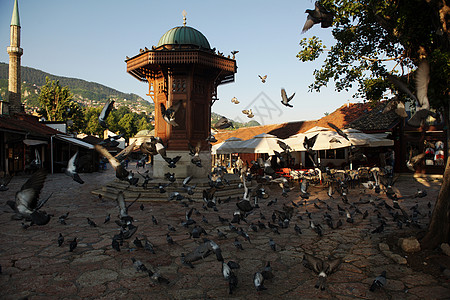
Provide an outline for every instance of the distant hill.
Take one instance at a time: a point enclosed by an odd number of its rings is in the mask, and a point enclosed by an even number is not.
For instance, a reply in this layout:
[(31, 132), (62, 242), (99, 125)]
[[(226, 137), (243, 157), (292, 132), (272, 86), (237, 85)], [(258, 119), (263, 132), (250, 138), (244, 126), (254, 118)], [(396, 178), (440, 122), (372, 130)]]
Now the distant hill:
[[(231, 119), (229, 119), (233, 124), (235, 128), (234, 129), (239, 129), (237, 128), (246, 127), (259, 126), (260, 124), (260, 123), (254, 120), (249, 121), (244, 123), (242, 122), (235, 121)], [(223, 116), (216, 113), (212, 112), (211, 113), (211, 123), (214, 124)], [(230, 130), (234, 130), (232, 129), (234, 128), (229, 128)]]
[[(131, 93), (123, 93), (114, 89), (94, 82), (90, 82), (80, 79), (58, 76), (47, 73), (37, 69), (22, 66), (21, 70), (22, 86), (22, 98), (27, 110), (39, 107), (38, 97), (40, 92), (40, 88), (45, 84), (46, 76), (53, 80), (58, 80), (62, 86), (68, 86), (74, 96), (74, 100), (84, 106), (93, 106), (91, 107), (101, 106), (109, 99), (114, 99), (116, 103), (126, 105), (134, 111), (139, 113), (144, 111), (148, 113), (153, 111), (153, 105), (139, 96)], [(0, 63), (0, 95), (5, 99), (8, 86), (8, 64), (4, 63)]]
[[(118, 105), (126, 105), (133, 111), (138, 113), (143, 112), (151, 113), (154, 109), (154, 105), (135, 94), (129, 93), (123, 93), (114, 89), (94, 82), (90, 82), (80, 79), (66, 77), (56, 76), (34, 68), (21, 66), (22, 86), (22, 101), (25, 105), (26, 112), (31, 112), (40, 107), (38, 97), (40, 93), (40, 89), (45, 83), (46, 76), (53, 80), (58, 80), (62, 86), (68, 86), (74, 96), (74, 100), (84, 106), (96, 107), (101, 106), (109, 99), (114, 99)], [(0, 93), (1, 97), (6, 98), (8, 87), (8, 64), (0, 62)], [(260, 125), (257, 121), (253, 120), (244, 123), (232, 120), (236, 129), (242, 127), (258, 126)], [(212, 112), (211, 118), (213, 124), (223, 116)]]

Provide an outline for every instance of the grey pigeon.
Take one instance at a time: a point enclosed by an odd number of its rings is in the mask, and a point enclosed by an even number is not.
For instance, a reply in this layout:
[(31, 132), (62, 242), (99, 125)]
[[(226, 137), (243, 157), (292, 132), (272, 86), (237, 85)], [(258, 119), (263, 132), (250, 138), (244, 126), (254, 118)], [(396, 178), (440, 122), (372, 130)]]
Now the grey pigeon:
[(292, 100), (295, 95), (295, 93), (293, 94), (289, 97), (287, 96), (286, 91), (283, 87), (281, 90), (281, 95), (282, 99), (281, 103), (285, 106), (290, 107), (294, 107), (288, 103)]
[(315, 3), (315, 9), (313, 10), (308, 9), (304, 12), (308, 14), (307, 19), (303, 27), (302, 32), (303, 33), (307, 31), (313, 26), (320, 23), (322, 28), (327, 28), (332, 26), (333, 18), (333, 14), (325, 9), (320, 3), (321, 2), (317, 1)]
[(335, 272), (341, 264), (341, 259), (334, 259), (325, 261), (319, 258), (313, 256), (309, 254), (305, 253), (304, 255), (303, 262), (304, 266), (314, 271), (319, 276), (315, 288), (319, 288), (324, 291), (325, 287), (327, 276), (328, 276)]
[(182, 103), (182, 101), (178, 101), (170, 107), (166, 109), (165, 105), (162, 103), (160, 104), (161, 112), (162, 115), (164, 120), (168, 124), (173, 126), (176, 127), (178, 126), (177, 122), (175, 120), (175, 116), (180, 107)]
[(104, 128), (108, 128), (106, 121), (108, 117), (114, 106), (114, 100), (108, 100), (105, 104), (100, 114), (99, 115), (99, 124)]
[(369, 289), (372, 293), (373, 292), (377, 289), (382, 287), (386, 285), (386, 271), (382, 271), (382, 273), (374, 279), (374, 280)]

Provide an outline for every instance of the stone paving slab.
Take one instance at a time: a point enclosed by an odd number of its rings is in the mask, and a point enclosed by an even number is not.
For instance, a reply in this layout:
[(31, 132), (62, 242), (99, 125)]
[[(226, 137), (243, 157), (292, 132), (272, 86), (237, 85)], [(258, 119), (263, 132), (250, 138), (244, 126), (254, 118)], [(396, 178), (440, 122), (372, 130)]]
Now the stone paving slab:
[[(221, 248), (225, 261), (234, 260), (242, 266), (237, 272), (238, 286), (232, 295), (228, 295), (228, 286), (221, 273), (221, 263), (212, 255), (194, 263), (193, 269), (181, 264), (180, 253), (189, 253), (201, 242), (188, 236), (189, 230), (180, 225), (188, 209), (176, 201), (144, 203), (144, 210), (135, 204), (128, 210), (138, 227), (137, 234), (122, 244), (120, 252), (113, 250), (111, 244), (112, 236), (118, 233), (118, 227), (114, 222), (118, 213), (116, 201), (100, 198), (90, 193), (114, 181), (114, 173), (109, 169), (102, 173), (80, 174), (86, 184), (80, 185), (63, 174), (49, 174), (40, 196), (53, 195), (43, 209), (54, 215), (49, 224), (22, 229), (21, 221), (11, 220), (12, 211), (5, 204), (7, 200), (13, 200), (15, 193), (29, 177), (15, 176), (9, 186), (9, 190), (0, 194), (0, 263), (2, 270), (0, 277), (0, 299), (237, 299), (444, 299), (450, 297), (449, 278), (443, 275), (437, 277), (414, 270), (407, 264), (398, 264), (386, 254), (390, 249), (381, 248), (387, 237), (396, 234), (403, 236), (408, 230), (412, 236), (418, 230), (413, 228), (399, 229), (384, 206), (376, 207), (371, 204), (357, 204), (361, 212), (368, 210), (369, 216), (364, 220), (360, 214), (354, 214), (354, 224), (347, 223), (344, 216), (338, 215), (337, 204), (353, 212), (351, 205), (345, 205), (337, 195), (331, 200), (322, 187), (310, 187), (311, 196), (304, 206), (296, 207), (288, 228), (279, 230), (279, 235), (268, 228), (252, 232), (248, 225), (260, 220), (260, 212), (266, 217), (265, 224), (270, 220), (274, 209), (282, 210), (283, 205), (292, 206), (291, 202), (302, 203), (297, 186), (286, 199), (275, 186), (268, 187), (271, 197), (261, 201), (260, 208), (247, 217), (248, 223), (234, 224), (249, 233), (251, 242), (246, 241), (228, 228), (228, 224), (219, 224), (218, 216), (230, 219), (236, 209), (235, 201), (219, 204), (217, 212), (203, 209), (201, 203), (191, 203), (198, 213), (193, 213), (193, 219), (207, 231), (206, 237), (215, 241)], [(417, 203), (423, 213), (419, 220), (424, 229), (428, 221), (428, 202), (434, 203), (440, 186), (439, 178), (415, 178), (411, 175), (401, 175), (395, 184), (399, 195), (410, 195), (420, 188), (426, 188), (428, 197), (401, 199), (399, 204), (407, 210)], [(343, 260), (340, 269), (329, 277), (324, 291), (314, 288), (318, 276), (301, 264), (304, 252), (325, 259), (331, 255)], [(377, 205), (384, 200), (392, 207), (392, 202), (384, 193), (378, 194), (358, 187), (350, 190), (348, 198), (352, 202), (371, 199)], [(274, 278), (265, 282), (266, 290), (257, 292), (252, 283), (253, 273), (262, 270), (268, 260), (272, 264)], [(136, 271), (132, 264), (131, 257), (141, 260), (148, 268), (158, 271), (171, 282), (167, 285), (154, 282), (144, 273)], [(335, 221), (341, 218), (343, 225), (338, 229), (330, 229), (324, 222), (325, 205), (318, 202), (317, 198), (326, 201), (333, 211), (328, 211)], [(387, 270), (387, 286), (374, 292), (369, 291), (370, 284), (383, 270)], [(133, 239), (145, 237), (154, 245), (156, 255), (134, 247)], [(306, 210), (310, 211), (313, 222), (322, 224), (325, 233), (320, 238), (310, 227)], [(383, 233), (371, 234), (379, 224), (377, 211), (387, 224)], [(177, 229), (170, 233), (176, 244), (170, 245), (165, 241), (169, 223)], [(233, 242), (236, 236), (244, 246), (244, 251), (235, 249)], [(65, 225), (58, 223), (58, 216), (70, 212)], [(77, 236), (78, 246), (73, 252), (69, 252), (69, 244)], [(56, 245), (59, 232), (66, 238), (61, 248)], [(217, 238), (217, 228), (228, 234), (227, 240)], [(270, 250), (269, 237), (277, 243), (277, 251)], [(294, 224), (299, 225), (303, 233), (299, 235), (294, 232)], [(97, 227), (91, 227), (87, 222), (87, 217), (96, 222)], [(111, 214), (111, 222), (103, 224), (106, 214)], [(277, 197), (277, 204), (267, 206), (268, 201)], [(159, 221), (157, 225), (152, 224), (152, 215)], [(209, 223), (201, 223), (203, 215)], [(313, 206), (319, 204), (320, 210)]]

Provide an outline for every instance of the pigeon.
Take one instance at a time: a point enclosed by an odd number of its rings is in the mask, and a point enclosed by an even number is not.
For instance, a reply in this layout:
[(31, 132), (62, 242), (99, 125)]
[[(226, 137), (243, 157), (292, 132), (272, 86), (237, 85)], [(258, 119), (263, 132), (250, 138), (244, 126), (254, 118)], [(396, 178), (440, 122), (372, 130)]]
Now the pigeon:
[(92, 220), (89, 218), (87, 218), (87, 220), (88, 224), (92, 227), (97, 227), (96, 223)]
[(59, 232), (59, 236), (57, 240), (58, 244), (58, 247), (61, 247), (64, 241), (64, 238), (62, 234), (60, 233)]
[(3, 175), (4, 176), (0, 177), (0, 191), (7, 191), (9, 189), (7, 185), (9, 184), (13, 176)]
[(257, 76), (261, 79), (262, 83), (265, 83), (267, 78), (267, 75), (262, 76), (260, 75)]
[(281, 90), (281, 95), (282, 99), (281, 103), (286, 106), (289, 107), (294, 107), (288, 103), (292, 100), (295, 95), (295, 93), (293, 94), (289, 97), (287, 97), (286, 91), (283, 87)]
[(174, 242), (172, 238), (168, 232), (166, 235), (166, 240), (169, 245), (175, 244), (174, 243)]
[(413, 94), (403, 82), (393, 75), (389, 75), (387, 78), (400, 90), (405, 93), (413, 100), (417, 103), (418, 107), (416, 111), (407, 122), (410, 126), (416, 127), (420, 127), (424, 120), (430, 115), (436, 118), (439, 116), (430, 110), (430, 106), (428, 96), (428, 86), (430, 79), (430, 68), (427, 60), (423, 60), (419, 65), (416, 71), (415, 78), (416, 87), (416, 91), (417, 97)]
[(301, 228), (296, 224), (294, 227), (294, 229), (297, 234), (302, 234)]
[(320, 288), (321, 290), (325, 290), (326, 278), (337, 270), (341, 263), (341, 259), (334, 259), (326, 261), (306, 253), (305, 253), (303, 258), (303, 262), (304, 266), (314, 271), (319, 276), (316, 285), (315, 283), (315, 288)]
[(247, 110), (242, 110), (243, 115), (244, 114), (249, 118), (253, 118), (254, 116), (254, 115), (251, 109), (245, 109)]
[(313, 26), (320, 23), (322, 28), (327, 28), (332, 26), (333, 20), (333, 14), (325, 9), (319, 2), (320, 1), (316, 1), (315, 4), (315, 8), (314, 10), (308, 9), (304, 12), (308, 14), (307, 19), (303, 27), (302, 32), (303, 34), (307, 31)]
[(181, 156), (177, 156), (173, 158), (171, 158), (164, 156), (163, 159), (168, 163), (168, 167), (171, 168), (176, 168), (176, 164), (181, 158)]
[(403, 118), (409, 117), (408, 116), (406, 112), (404, 102), (396, 98), (393, 98), (387, 103), (382, 112), (384, 114), (388, 113), (388, 112), (393, 110), (397, 115)]
[(172, 106), (166, 109), (165, 105), (162, 102), (160, 105), (161, 113), (163, 117), (164, 121), (165, 121), (170, 125), (177, 127), (178, 125), (175, 120), (175, 115), (180, 107), (182, 103), (182, 101), (178, 101), (177, 103), (173, 104), (172, 105)]
[(256, 272), (253, 277), (253, 279), (254, 285), (257, 291), (267, 290), (266, 289), (268, 288), (264, 287), (264, 279), (263, 275), (259, 272)]
[(63, 225), (67, 225), (67, 223), (65, 222), (68, 217), (69, 213), (68, 211), (67, 213), (66, 213), (63, 215), (59, 216), (58, 221), (59, 223)]
[(273, 278), (274, 276), (272, 272), (272, 268), (270, 264), (270, 261), (267, 261), (266, 265), (261, 273), (263, 277), (263, 278), (268, 280)]
[(236, 97), (233, 97), (231, 100), (231, 102), (235, 104), (239, 104), (240, 103)]
[(77, 244), (77, 237), (75, 237), (74, 240), (71, 241), (69, 247), (69, 251), (72, 252), (74, 251), (77, 246), (78, 242)]
[(237, 287), (238, 281), (237, 277), (232, 270), (232, 269), (229, 264), (222, 261), (222, 273), (225, 279), (228, 281), (229, 285), (229, 294), (231, 295), (233, 291)]
[(109, 214), (105, 217), (104, 224), (105, 224), (109, 222), (110, 220), (110, 214)]
[(120, 163), (118, 159), (114, 157), (102, 146), (97, 144), (94, 147), (100, 154), (107, 158), (112, 167), (115, 169), (116, 173), (116, 177), (120, 180), (125, 181), (129, 181), (130, 185), (131, 184), (136, 180), (132, 178), (131, 179), (129, 178), (130, 172), (126, 170), (124, 166)]
[(154, 225), (157, 225), (158, 223), (158, 222), (154, 215), (152, 215), (151, 218)]
[(127, 206), (125, 202), (125, 199), (123, 191), (119, 191), (118, 196), (117, 194), (116, 200), (118, 204), (119, 208), (119, 218), (124, 222), (132, 222), (133, 220), (133, 218), (132, 217), (128, 215), (128, 209), (140, 198), (141, 194), (142, 193), (139, 193), (135, 200), (134, 200)]
[(215, 129), (225, 129), (229, 127), (230, 127), (234, 128), (233, 124), (230, 120), (223, 116), (213, 125), (214, 130)]
[(38, 169), (22, 186), (20, 191), (16, 192), (15, 201), (7, 201), (7, 203), (15, 212), (14, 219), (23, 219), (21, 218), (31, 219), (32, 223), (38, 225), (46, 225), (50, 220), (50, 216), (44, 212), (38, 210), (47, 202), (51, 195), (44, 199), (39, 199), (39, 195), (43, 187), (47, 174), (47, 172), (43, 169)]
[(106, 121), (108, 117), (114, 106), (115, 101), (113, 100), (108, 100), (105, 104), (101, 112), (98, 117), (99, 123), (103, 128), (108, 128), (108, 126), (106, 123)]
[(120, 244), (116, 238), (113, 238), (112, 241), (112, 248), (119, 252), (120, 252)]
[(333, 123), (327, 122), (328, 125), (337, 132), (340, 136), (344, 137), (347, 141), (350, 141), (347, 134), (345, 133), (335, 125)]
[(218, 238), (221, 239), (227, 239), (227, 235), (218, 229), (217, 230)]
[(144, 249), (152, 253), (152, 254), (156, 254), (154, 248), (154, 246), (146, 239), (148, 238), (144, 238), (145, 242), (144, 247)]
[(381, 233), (384, 229), (384, 223), (381, 223), (378, 227), (371, 231), (372, 234), (377, 233)]
[(236, 248), (240, 250), (244, 250), (242, 245), (240, 241), (239, 241), (237, 237), (235, 237), (235, 241), (233, 243)]
[(187, 192), (188, 195), (193, 195), (194, 193), (194, 189), (195, 189), (197, 185), (190, 186), (188, 185), (191, 180), (192, 180), (192, 176), (188, 176), (183, 180), (182, 185), (185, 192)]
[(232, 59), (235, 59), (235, 55), (240, 52), (238, 50), (234, 50), (232, 51), (231, 52), (232, 56), (233, 54)]
[(269, 242), (270, 248), (274, 251), (276, 251), (276, 244), (271, 237), (270, 239), (269, 237)]
[[(182, 263), (190, 266), (192, 267), (194, 266), (188, 265), (196, 261), (206, 258), (208, 256), (213, 253), (213, 248), (209, 240), (203, 240), (205, 241), (198, 246), (191, 252), (185, 255), (184, 256), (184, 252), (181, 257)], [(223, 261), (223, 258), (220, 260)], [(221, 257), (221, 253), (220, 256)]]
[(198, 142), (196, 147), (193, 147), (188, 141), (189, 152), (190, 150), (189, 154), (192, 156), (191, 163), (197, 166), (198, 167), (202, 168), (201, 160), (199, 156), (199, 155), (201, 148), (201, 144), (202, 143)]
[(369, 289), (372, 293), (373, 292), (377, 289), (383, 287), (386, 283), (386, 271), (382, 271), (382, 273), (374, 279), (374, 280)]

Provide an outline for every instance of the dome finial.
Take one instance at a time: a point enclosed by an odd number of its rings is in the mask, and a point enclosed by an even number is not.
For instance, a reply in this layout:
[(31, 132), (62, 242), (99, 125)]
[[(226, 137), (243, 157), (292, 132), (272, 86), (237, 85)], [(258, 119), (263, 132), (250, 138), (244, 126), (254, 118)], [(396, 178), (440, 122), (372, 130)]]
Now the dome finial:
[(186, 26), (186, 17), (187, 13), (184, 9), (182, 13), (183, 17), (183, 26)]

